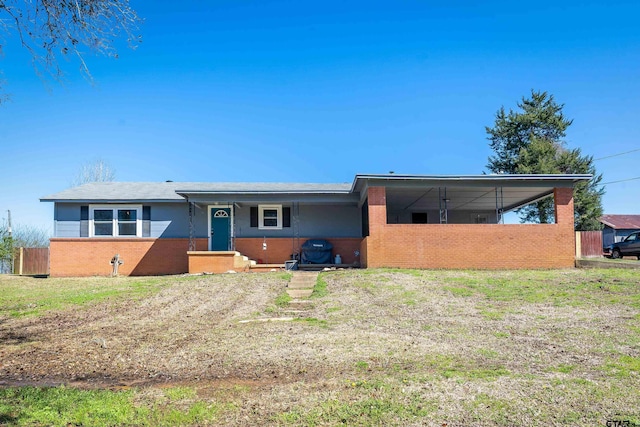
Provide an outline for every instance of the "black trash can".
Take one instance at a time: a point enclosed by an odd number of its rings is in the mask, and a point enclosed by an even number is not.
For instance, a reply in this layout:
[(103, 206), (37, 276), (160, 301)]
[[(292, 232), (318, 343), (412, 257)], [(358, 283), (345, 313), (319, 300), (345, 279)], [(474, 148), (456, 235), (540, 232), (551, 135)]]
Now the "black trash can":
[(298, 260), (288, 260), (286, 261), (285, 262), (285, 270), (289, 271), (289, 270), (293, 271), (294, 270), (298, 270)]
[(332, 264), (332, 253), (333, 245), (329, 242), (325, 240), (316, 239), (312, 239), (306, 241), (301, 247), (301, 264)]

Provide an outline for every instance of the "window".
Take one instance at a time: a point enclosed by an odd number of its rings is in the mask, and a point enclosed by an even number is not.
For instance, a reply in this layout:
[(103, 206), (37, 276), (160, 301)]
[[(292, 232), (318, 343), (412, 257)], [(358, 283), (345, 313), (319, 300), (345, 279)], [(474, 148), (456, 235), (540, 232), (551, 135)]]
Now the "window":
[[(272, 229), (276, 230), (291, 227), (291, 207), (276, 205), (262, 205), (258, 206), (250, 206), (250, 227), (262, 229)], [(267, 210), (267, 223), (275, 223), (276, 226), (265, 226), (265, 220), (264, 211)], [(273, 209), (276, 211), (275, 215), (276, 221), (273, 221), (274, 215)], [(261, 213), (259, 219), (259, 208), (261, 208)], [(276, 220), (281, 217), (280, 221)], [(280, 223), (280, 226), (276, 225)]]
[(89, 206), (89, 233), (90, 237), (142, 237), (142, 206), (138, 205), (105, 205), (103, 206)]
[(258, 205), (258, 229), (282, 229), (283, 225), (282, 220), (282, 205)]

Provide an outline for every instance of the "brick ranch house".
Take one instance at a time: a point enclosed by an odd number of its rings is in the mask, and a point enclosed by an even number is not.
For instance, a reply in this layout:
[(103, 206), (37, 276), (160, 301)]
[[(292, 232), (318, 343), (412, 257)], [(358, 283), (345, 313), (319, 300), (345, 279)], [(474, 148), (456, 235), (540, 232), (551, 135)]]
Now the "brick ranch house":
[[(564, 268), (573, 267), (575, 250), (573, 188), (577, 182), (590, 179), (591, 175), (500, 175), (446, 176), (382, 174), (378, 175), (356, 175), (351, 184), (243, 183), (201, 183), (179, 182), (144, 183), (120, 182), (86, 184), (45, 197), (41, 201), (54, 203), (54, 234), (50, 247), (50, 271), (52, 276), (110, 275), (112, 268), (109, 261), (118, 253), (125, 263), (118, 269), (122, 275), (153, 275), (206, 272), (244, 271), (266, 265), (281, 265), (298, 254), (306, 239), (325, 239), (333, 245), (333, 256), (340, 254), (342, 265), (368, 267), (438, 268), (449, 269), (485, 269)], [(546, 197), (553, 197), (555, 202), (555, 224), (503, 224), (503, 214)]]

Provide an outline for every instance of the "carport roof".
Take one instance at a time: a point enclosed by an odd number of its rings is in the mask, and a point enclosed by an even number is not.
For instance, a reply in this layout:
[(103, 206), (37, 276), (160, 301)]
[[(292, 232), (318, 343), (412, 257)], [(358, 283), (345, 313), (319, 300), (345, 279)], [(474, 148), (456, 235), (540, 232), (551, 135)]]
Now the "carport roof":
[(553, 194), (554, 187), (573, 187), (577, 182), (590, 180), (592, 176), (584, 174), (508, 175), (503, 174), (485, 175), (408, 175), (386, 174), (382, 175), (356, 175), (351, 190), (360, 193), (363, 198), (368, 187), (385, 186), (387, 205), (415, 211), (430, 210), (439, 210), (442, 206), (445, 198), (448, 210), (493, 211), (498, 207), (505, 212), (512, 210)]

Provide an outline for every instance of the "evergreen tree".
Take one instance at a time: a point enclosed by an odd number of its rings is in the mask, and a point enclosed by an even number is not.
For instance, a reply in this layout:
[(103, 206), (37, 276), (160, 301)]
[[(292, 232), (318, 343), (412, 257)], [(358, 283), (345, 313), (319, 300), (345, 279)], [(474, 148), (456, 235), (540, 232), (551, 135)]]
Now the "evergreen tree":
[[(498, 173), (525, 174), (591, 174), (594, 178), (588, 182), (579, 182), (574, 189), (575, 229), (579, 231), (601, 229), (598, 219), (603, 213), (601, 199), (604, 191), (601, 186), (602, 174), (597, 174), (592, 156), (583, 156), (580, 149), (568, 149), (563, 139), (566, 135), (567, 128), (572, 124), (572, 120), (566, 118), (562, 111), (564, 105), (557, 104), (552, 95), (542, 92), (532, 91), (530, 99), (524, 99), (517, 105), (522, 111), (510, 111), (506, 114), (503, 106), (497, 113), (494, 128), (486, 128), (490, 145), (495, 154), (489, 157), (488, 167), (491, 172)], [(522, 222), (554, 223), (554, 204), (552, 199), (548, 198), (531, 204), (519, 210)]]
[(534, 138), (548, 141), (557, 146), (562, 145), (566, 130), (572, 123), (572, 120), (566, 119), (562, 112), (564, 105), (560, 105), (555, 102), (553, 95), (549, 95), (545, 92), (532, 91), (530, 99), (523, 98), (521, 102), (516, 105), (523, 111), (515, 111), (511, 110), (506, 114), (503, 106), (496, 114), (496, 120), (493, 128), (485, 127), (489, 136), (490, 146), (496, 155), (489, 157), (488, 167), (491, 172), (512, 174), (517, 173), (523, 173), (517, 171), (519, 154), (523, 148), (528, 148)]

